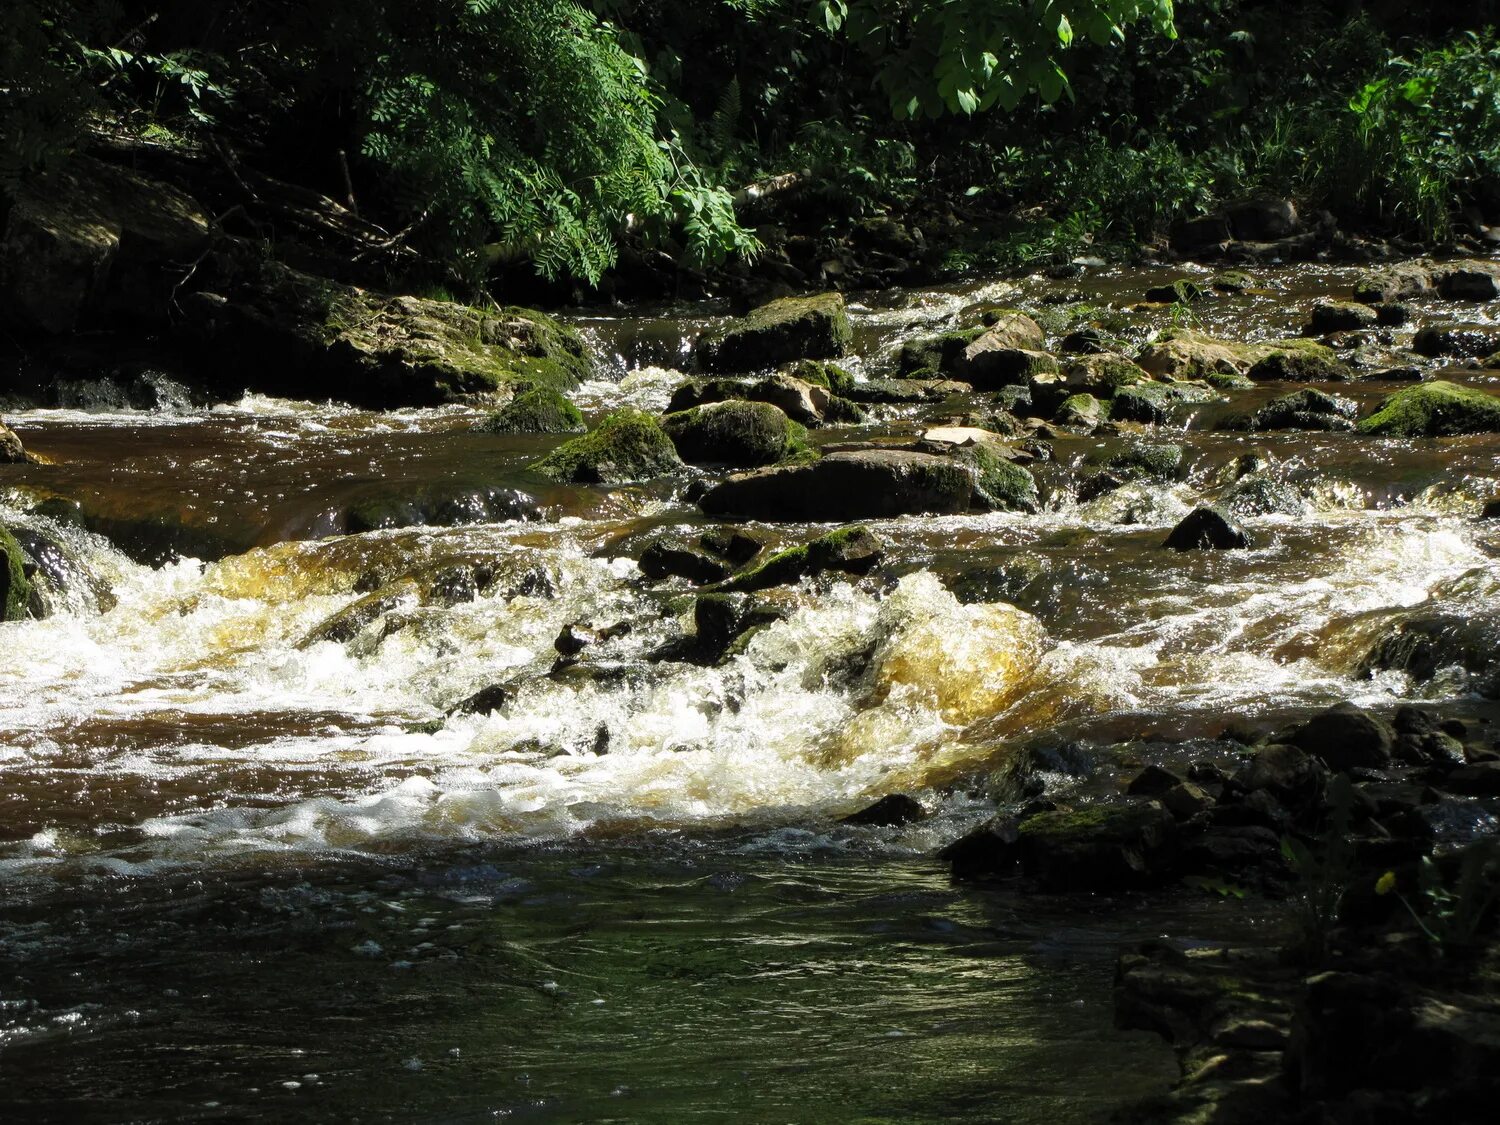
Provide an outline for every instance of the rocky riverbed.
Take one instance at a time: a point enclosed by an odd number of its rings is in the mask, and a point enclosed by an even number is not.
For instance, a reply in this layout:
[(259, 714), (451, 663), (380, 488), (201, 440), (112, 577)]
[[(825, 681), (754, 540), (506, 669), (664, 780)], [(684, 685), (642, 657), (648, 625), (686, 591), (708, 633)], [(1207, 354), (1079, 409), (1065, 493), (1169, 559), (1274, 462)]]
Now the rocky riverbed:
[(547, 314), (386, 295), (212, 246), (190, 216), (152, 244), (201, 257), (200, 271), (143, 334), (108, 285), (65, 286), (144, 242), (108, 237), (51, 278), (49, 337), (10, 361), (0, 444), (0, 726), (0, 959), (17, 985), (0, 995), (1, 1109), (27, 1119), (462, 1118), (498, 1110), (529, 1119), (782, 1120), (808, 1099), (837, 1099), (871, 1120), (1478, 1120), (1495, 1095), (1494, 851), (1500, 795), (1500, 263), (1484, 260), (1123, 269), (1084, 262), (1061, 276), (780, 298), (739, 317), (711, 303)]

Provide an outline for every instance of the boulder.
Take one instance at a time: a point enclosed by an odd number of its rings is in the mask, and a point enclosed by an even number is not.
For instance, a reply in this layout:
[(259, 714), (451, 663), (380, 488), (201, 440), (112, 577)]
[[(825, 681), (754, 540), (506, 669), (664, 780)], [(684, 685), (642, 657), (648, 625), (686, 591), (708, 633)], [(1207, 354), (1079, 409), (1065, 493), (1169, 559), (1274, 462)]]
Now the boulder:
[(800, 449), (805, 449), (805, 431), (776, 406), (763, 402), (729, 400), (696, 407), (666, 416), (661, 424), (683, 461), (690, 463), (712, 463), (743, 467), (768, 465), (783, 459)]
[(1463, 358), (1481, 358), (1500, 350), (1500, 324), (1476, 323), (1453, 323), (1441, 325), (1430, 325), (1422, 328), (1415, 335), (1412, 346), (1417, 353), (1428, 357), (1451, 356)]
[(1157, 802), (1149, 800), (1040, 813), (1020, 823), (1017, 834), (1022, 872), (1035, 879), (1048, 892), (1111, 891), (1159, 885), (1176, 877), (1176, 820)]
[(971, 506), (978, 510), (994, 510), (1036, 512), (1041, 507), (1036, 479), (1029, 470), (1007, 458), (1002, 447), (990, 442), (976, 442), (959, 448), (954, 456), (974, 470), (974, 484)]
[(1183, 304), (1194, 303), (1206, 299), (1210, 294), (1193, 280), (1184, 278), (1168, 284), (1147, 289), (1144, 295), (1146, 302), (1164, 304)]
[[(985, 329), (980, 327), (914, 338), (903, 343), (896, 356), (896, 369), (898, 376), (905, 378), (915, 376), (935, 377), (944, 374), (953, 374), (959, 371), (966, 349), (976, 340), (985, 335)], [(1033, 346), (1042, 347), (1041, 329), (1037, 326)], [(1004, 342), (996, 342), (995, 347), (1015, 346), (1015, 341), (1007, 336)], [(1019, 342), (1027, 342), (1028, 336)]]
[(1341, 771), (1353, 768), (1379, 768), (1389, 764), (1395, 739), (1395, 729), (1386, 721), (1349, 702), (1343, 702), (1323, 711), (1287, 734), (1284, 741), (1323, 760), (1330, 768)]
[(723, 585), (726, 592), (752, 592), (795, 583), (805, 578), (832, 571), (855, 575), (867, 574), (883, 560), (887, 546), (881, 538), (863, 526), (852, 525), (821, 536), (804, 545), (777, 552), (756, 567), (736, 575)]
[(673, 545), (663, 541), (658, 541), (648, 545), (641, 553), (638, 564), (643, 575), (654, 580), (672, 576), (682, 577), (697, 585), (721, 581), (729, 575), (731, 569), (723, 563), (687, 548)]
[(791, 366), (784, 374), (808, 384), (824, 388), (836, 395), (846, 395), (856, 384), (854, 376), (843, 367), (833, 363), (819, 360), (804, 359)]
[(475, 431), (490, 433), (574, 433), (585, 431), (583, 416), (576, 406), (558, 390), (546, 387), (532, 387), (521, 390), (503, 409), (492, 413), (475, 425)]
[(1194, 332), (1174, 330), (1166, 333), (1145, 348), (1137, 358), (1138, 365), (1151, 375), (1183, 379), (1201, 378), (1210, 373), (1245, 375), (1253, 362), (1243, 346)]
[(1248, 548), (1251, 544), (1250, 538), (1243, 528), (1214, 507), (1198, 507), (1175, 526), (1162, 545), (1167, 548), (1180, 551), (1206, 549), (1218, 550)]
[(1065, 399), (1054, 415), (1054, 421), (1059, 425), (1093, 429), (1105, 420), (1105, 409), (1102, 403), (1090, 393), (1081, 393), (1071, 395)]
[(78, 329), (105, 327), (112, 319), (166, 323), (171, 294), (209, 244), (210, 219), (203, 208), (179, 190), (130, 170), (82, 155), (35, 181), (15, 188), (0, 247), (0, 315), (22, 330), (58, 336)]
[(1147, 382), (1122, 388), (1115, 393), (1111, 406), (1110, 419), (1117, 421), (1129, 421), (1160, 425), (1168, 423), (1177, 409), (1182, 406), (1210, 401), (1215, 397), (1211, 390), (1190, 384), (1167, 384)]
[(690, 381), (676, 388), (668, 405), (668, 413), (677, 413), (710, 403), (737, 400), (768, 403), (799, 424), (815, 426), (821, 423), (834, 398), (826, 389), (783, 374), (776, 374), (765, 378), (746, 381), (722, 378)]
[(1254, 757), (1236, 776), (1238, 783), (1249, 792), (1268, 791), (1294, 808), (1305, 810), (1314, 807), (1320, 798), (1326, 778), (1324, 769), (1299, 746), (1283, 743), (1272, 743), (1258, 749)]
[(284, 265), (243, 256), (218, 263), (223, 292), (198, 292), (182, 300), (184, 335), (216, 373), (221, 390), (235, 394), (247, 389), (302, 398), (328, 398), (374, 408), (437, 405), (516, 386), (571, 388), (592, 373), (592, 363), (581, 335), (544, 314), (516, 307), (490, 311), (444, 301), (377, 293), (303, 274)]
[(1214, 275), (1210, 281), (1210, 287), (1221, 292), (1235, 294), (1243, 293), (1256, 287), (1258, 283), (1253, 276), (1245, 272), (1237, 270), (1227, 270)]
[(754, 630), (786, 617), (787, 609), (770, 601), (753, 598), (744, 592), (713, 592), (699, 595), (694, 606), (695, 638), (701, 653), (713, 657), (721, 656), (742, 637)]
[(1295, 205), (1291, 200), (1266, 198), (1245, 201), (1226, 208), (1226, 217), (1235, 238), (1250, 242), (1271, 242), (1290, 237), (1298, 233), (1301, 228), (1300, 219)]
[(804, 358), (829, 359), (844, 355), (852, 339), (852, 329), (841, 293), (829, 292), (806, 297), (786, 297), (766, 303), (734, 322), (699, 339), (695, 355), (700, 369), (712, 372), (745, 372), (763, 369)]
[(11, 429), (0, 421), (0, 464), (22, 464), (27, 463), (31, 460), (25, 449), (19, 436)]
[(1119, 389), (1148, 381), (1151, 375), (1138, 364), (1122, 355), (1109, 351), (1071, 358), (1066, 365), (1066, 386), (1070, 392), (1091, 394), (1103, 398), (1112, 397)]
[(684, 466), (670, 439), (654, 417), (641, 411), (626, 409), (607, 416), (594, 431), (566, 442), (548, 455), (531, 465), (532, 470), (550, 479), (565, 483), (594, 484), (617, 484), (667, 475)]
[(1351, 431), (1355, 428), (1353, 419), (1357, 408), (1353, 401), (1309, 388), (1276, 398), (1253, 413), (1226, 420), (1221, 429), (1253, 431), (1273, 430)]
[(1470, 689), (1490, 698), (1500, 698), (1500, 610), (1476, 608), (1466, 612), (1447, 612), (1440, 610), (1418, 608), (1403, 614), (1379, 635), (1361, 662), (1359, 670), (1366, 675), (1377, 670), (1399, 670), (1421, 684), (1431, 680), (1443, 669), (1459, 668), (1470, 675)]
[(898, 379), (869, 379), (854, 385), (848, 392), (848, 399), (853, 403), (874, 403), (899, 404), (933, 402), (941, 402), (959, 394), (969, 394), (973, 389), (968, 383), (945, 379), (931, 379), (911, 377)]
[(830, 454), (810, 464), (768, 468), (730, 477), (705, 494), (698, 503), (705, 514), (754, 519), (835, 522), (923, 513), (960, 513), (968, 510), (976, 479), (972, 468), (948, 457), (905, 451), (862, 450)]
[(1354, 299), (1360, 303), (1373, 304), (1405, 300), (1426, 295), (1434, 290), (1433, 267), (1431, 262), (1413, 262), (1389, 267), (1383, 267), (1369, 271), (1361, 276), (1354, 287)]
[(8, 529), (0, 526), (0, 622), (19, 620), (27, 616), (32, 590), (26, 566), (26, 557), (20, 544)]
[(1437, 437), (1476, 433), (1500, 432), (1500, 397), (1481, 390), (1444, 381), (1434, 381), (1405, 388), (1384, 398), (1374, 413), (1357, 424), (1359, 431), (1367, 434), (1398, 437)]
[(975, 342), (966, 352), (958, 377), (980, 390), (1004, 386), (1029, 384), (1037, 374), (1058, 374), (1060, 369), (1056, 359), (1044, 351), (1012, 348), (991, 348), (975, 351), (976, 347), (990, 337), (986, 336)]
[(1500, 298), (1500, 263), (1485, 261), (1468, 261), (1446, 266), (1436, 271), (1434, 278), (1439, 295), (1448, 300), (1461, 301), (1487, 302)]
[(1354, 302), (1324, 301), (1314, 306), (1309, 319), (1308, 330), (1312, 335), (1324, 335), (1341, 332), (1362, 330), (1374, 327), (1378, 321), (1378, 312), (1370, 306)]
[(924, 818), (927, 814), (920, 802), (907, 794), (889, 794), (868, 807), (841, 819), (839, 824), (878, 827), (898, 827)]
[(1349, 368), (1339, 360), (1331, 349), (1310, 341), (1282, 341), (1276, 344), (1259, 346), (1253, 349), (1257, 356), (1247, 372), (1250, 379), (1257, 381), (1324, 382), (1347, 380), (1352, 376)]

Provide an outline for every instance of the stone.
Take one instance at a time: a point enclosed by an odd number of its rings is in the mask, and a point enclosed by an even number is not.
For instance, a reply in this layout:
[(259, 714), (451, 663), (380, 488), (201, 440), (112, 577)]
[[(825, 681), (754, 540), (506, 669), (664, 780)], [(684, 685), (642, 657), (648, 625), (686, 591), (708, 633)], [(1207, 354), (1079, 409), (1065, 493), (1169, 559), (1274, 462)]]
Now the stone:
[(852, 525), (823, 535), (802, 546), (790, 548), (773, 554), (762, 563), (729, 579), (721, 589), (733, 592), (748, 592), (762, 590), (775, 586), (793, 584), (806, 578), (833, 571), (857, 576), (867, 574), (883, 560), (887, 546), (881, 538), (861, 525)]
[(1342, 771), (1354, 768), (1379, 768), (1389, 764), (1396, 733), (1389, 723), (1349, 702), (1343, 702), (1327, 709), (1310, 719), (1286, 736), (1286, 741), (1309, 754), (1319, 757), (1332, 769)]
[(1350, 369), (1338, 359), (1332, 350), (1310, 341), (1284, 341), (1257, 349), (1261, 353), (1247, 372), (1249, 378), (1257, 382), (1266, 381), (1313, 382), (1342, 381), (1351, 378)]
[(1044, 812), (1024, 820), (1017, 829), (1022, 870), (1048, 892), (1087, 891), (1113, 891), (1158, 885), (1176, 877), (1176, 825), (1171, 815), (1159, 804), (1150, 800), (1092, 806), (1075, 811)]
[(1213, 798), (1202, 788), (1191, 782), (1182, 782), (1161, 795), (1160, 800), (1163, 806), (1179, 821), (1188, 820), (1211, 809), (1215, 803)]
[(1482, 358), (1500, 350), (1500, 324), (1480, 323), (1451, 323), (1440, 325), (1427, 325), (1420, 329), (1413, 338), (1412, 349), (1419, 354), (1428, 357), (1452, 356), (1462, 358)]
[(1236, 780), (1246, 791), (1269, 790), (1295, 807), (1306, 808), (1314, 804), (1321, 793), (1325, 777), (1323, 769), (1299, 746), (1287, 743), (1271, 743), (1258, 749), (1248, 765), (1236, 774)]
[(672, 576), (681, 577), (695, 584), (701, 585), (721, 581), (730, 575), (729, 567), (723, 563), (682, 547), (676, 547), (661, 541), (649, 545), (642, 551), (638, 564), (643, 575), (654, 580)]
[(898, 827), (924, 818), (927, 814), (921, 803), (914, 798), (904, 794), (889, 794), (868, 807), (841, 819), (839, 823), (848, 825), (882, 827)]
[(28, 463), (31, 459), (25, 450), (21, 438), (10, 428), (0, 421), (0, 464), (21, 464)]
[(710, 463), (747, 467), (773, 464), (805, 447), (805, 431), (777, 407), (765, 402), (725, 400), (666, 415), (661, 424), (683, 461), (692, 464)]
[(965, 353), (965, 360), (957, 376), (979, 390), (1032, 383), (1035, 376), (1060, 373), (1060, 368), (1055, 358), (1043, 351), (1011, 348), (992, 348), (976, 352), (975, 348), (989, 337), (983, 337)]
[(937, 858), (949, 863), (952, 876), (955, 880), (965, 881), (1010, 874), (1020, 861), (1019, 836), (1014, 818), (995, 816), (937, 852)]
[(1252, 432), (1285, 429), (1332, 432), (1353, 430), (1356, 404), (1351, 400), (1308, 388), (1275, 398), (1250, 415), (1229, 420), (1222, 428)]
[(1460, 301), (1487, 302), (1500, 298), (1500, 263), (1484, 261), (1469, 261), (1443, 267), (1435, 273), (1436, 288), (1441, 296), (1447, 300)]
[(836, 400), (826, 389), (783, 374), (776, 374), (765, 378), (747, 381), (728, 379), (693, 380), (676, 388), (667, 407), (668, 414), (674, 414), (712, 403), (737, 400), (765, 403), (774, 406), (795, 422), (809, 427), (821, 424), (830, 405)]
[(1191, 254), (1217, 248), (1230, 240), (1231, 235), (1227, 218), (1221, 215), (1216, 215), (1180, 221), (1171, 228), (1170, 241), (1172, 248), (1180, 253)]
[(1434, 381), (1404, 388), (1384, 398), (1374, 413), (1358, 423), (1359, 431), (1366, 434), (1397, 437), (1440, 437), (1474, 433), (1500, 432), (1500, 397), (1478, 389), (1444, 381)]
[(0, 526), (0, 622), (20, 620), (27, 616), (31, 600), (32, 586), (27, 572), (25, 553), (14, 535), (6, 528)]
[(1245, 201), (1226, 208), (1226, 216), (1235, 238), (1249, 242), (1271, 242), (1294, 236), (1301, 228), (1300, 219), (1294, 202), (1288, 199), (1265, 198)]
[(1129, 796), (1151, 797), (1158, 798), (1182, 783), (1184, 779), (1174, 772), (1157, 765), (1149, 765), (1133, 778), (1125, 790)]
[(1319, 335), (1367, 329), (1375, 326), (1378, 321), (1378, 312), (1369, 306), (1353, 302), (1323, 301), (1315, 305), (1311, 312), (1308, 329), (1311, 334)]
[[(956, 373), (962, 364), (965, 351), (973, 342), (987, 333), (983, 326), (914, 338), (903, 343), (897, 354), (896, 367), (898, 376), (905, 378), (924, 374), (930, 377)], [(1043, 337), (1040, 327), (1031, 322), (1036, 333), (1025, 330), (1018, 334), (1005, 333), (997, 336), (992, 346), (997, 347), (1029, 346), (1039, 348), (1043, 346)]]
[(823, 387), (835, 395), (845, 395), (857, 384), (853, 374), (843, 367), (833, 363), (819, 360), (803, 359), (794, 364), (783, 373), (790, 377), (813, 386)]
[(700, 338), (695, 353), (700, 369), (712, 372), (750, 372), (801, 359), (835, 359), (845, 354), (853, 336), (842, 293), (828, 292), (806, 297), (786, 297), (764, 304), (738, 320)]
[(618, 484), (667, 475), (682, 468), (682, 463), (670, 439), (654, 417), (640, 411), (626, 409), (607, 416), (595, 430), (565, 443), (530, 467), (535, 473), (563, 483), (592, 484)]
[(585, 431), (583, 416), (576, 406), (558, 390), (548, 387), (531, 387), (522, 390), (499, 411), (492, 413), (475, 425), (475, 431), (490, 433), (574, 433)]
[(1083, 393), (1069, 396), (1058, 409), (1053, 420), (1059, 425), (1091, 429), (1095, 428), (1105, 420), (1105, 409), (1102, 403), (1091, 394)]
[(925, 513), (961, 513), (969, 509), (975, 483), (974, 469), (951, 457), (904, 451), (864, 450), (829, 454), (810, 464), (768, 468), (735, 475), (710, 489), (698, 503), (707, 515), (772, 520), (835, 522)]
[(1179, 551), (1209, 549), (1213, 550), (1244, 549), (1251, 546), (1250, 538), (1243, 528), (1225, 515), (1211, 507), (1198, 507), (1175, 526), (1163, 544), (1166, 548)]
[(361, 598), (333, 614), (308, 633), (296, 647), (307, 648), (314, 644), (327, 642), (343, 644), (353, 640), (377, 621), (397, 611), (416, 607), (421, 602), (422, 594), (419, 585), (412, 578), (404, 578)]
[(449, 714), (489, 714), (504, 710), (514, 701), (515, 695), (513, 687), (508, 684), (496, 684), (483, 688), (460, 701), (451, 708)]
[(1184, 278), (1168, 284), (1147, 289), (1144, 295), (1146, 302), (1164, 304), (1184, 304), (1200, 302), (1208, 297), (1208, 292), (1194, 281)]
[(1170, 422), (1176, 410), (1182, 406), (1211, 401), (1214, 397), (1213, 391), (1187, 384), (1167, 384), (1149, 382), (1120, 388), (1114, 396), (1109, 417), (1115, 421), (1126, 421), (1160, 425)]
[(1405, 300), (1426, 295), (1433, 291), (1432, 262), (1413, 262), (1369, 271), (1362, 275), (1354, 287), (1354, 300), (1366, 304), (1376, 304)]

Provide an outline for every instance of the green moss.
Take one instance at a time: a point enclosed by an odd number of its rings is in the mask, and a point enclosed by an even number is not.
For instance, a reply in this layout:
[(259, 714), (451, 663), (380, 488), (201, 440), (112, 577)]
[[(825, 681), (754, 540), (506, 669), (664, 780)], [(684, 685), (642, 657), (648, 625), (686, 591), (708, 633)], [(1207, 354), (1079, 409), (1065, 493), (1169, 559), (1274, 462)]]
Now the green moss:
[(1471, 433), (1500, 432), (1500, 397), (1476, 389), (1441, 380), (1405, 388), (1385, 398), (1375, 413), (1358, 424), (1360, 432), (1374, 435), (1407, 437), (1430, 436), (1448, 436)]
[(1104, 468), (1118, 476), (1127, 479), (1151, 478), (1156, 479), (1172, 479), (1178, 474), (1184, 455), (1183, 447), (1170, 443), (1141, 443), (1114, 455), (1104, 461)]
[(1027, 819), (1019, 826), (1018, 831), (1021, 835), (1036, 838), (1074, 837), (1091, 833), (1107, 826), (1120, 811), (1110, 807), (1099, 806), (1075, 810), (1062, 810), (1040, 813)]
[(777, 462), (791, 453), (794, 442), (806, 449), (806, 429), (792, 423), (780, 409), (768, 403), (739, 400), (726, 400), (667, 415), (661, 424), (682, 459), (690, 463), (714, 463), (741, 466), (759, 466)]
[(940, 378), (945, 373), (951, 373), (957, 370), (965, 349), (987, 330), (984, 326), (916, 338), (906, 341), (899, 350), (897, 357), (897, 376), (907, 378)]
[(0, 621), (18, 620), (25, 617), (30, 599), (31, 585), (24, 571), (23, 552), (19, 543), (7, 529), (0, 527), (0, 564), (4, 565), (0, 573)]
[(733, 577), (721, 586), (724, 591), (751, 592), (794, 583), (807, 577), (833, 569), (854, 574), (866, 574), (883, 556), (884, 545), (878, 536), (862, 525), (850, 525), (822, 536), (807, 544), (778, 552), (760, 564)]
[(1212, 371), (1205, 371), (1201, 377), (1207, 384), (1217, 390), (1232, 391), (1252, 389), (1256, 386), (1254, 381), (1246, 376), (1226, 372)]
[(654, 417), (641, 411), (626, 409), (607, 416), (595, 430), (565, 443), (546, 457), (532, 464), (533, 471), (560, 482), (617, 484), (664, 475), (681, 468), (682, 463), (670, 439)]
[(726, 372), (753, 371), (804, 358), (829, 358), (844, 355), (852, 341), (853, 332), (842, 295), (835, 291), (804, 297), (790, 297), (772, 301), (703, 338), (698, 346), (698, 362), (704, 370)]
[(791, 376), (807, 383), (825, 388), (839, 395), (847, 393), (853, 386), (855, 381), (852, 374), (838, 365), (824, 361), (812, 360), (801, 360), (787, 372)]
[(1027, 469), (1004, 458), (984, 443), (977, 443), (958, 450), (957, 457), (974, 468), (976, 497), (990, 508), (996, 510), (1035, 512), (1039, 509), (1039, 494), (1035, 479)]
[(1135, 421), (1153, 424), (1162, 424), (1168, 421), (1176, 406), (1207, 401), (1213, 397), (1211, 392), (1204, 388), (1186, 384), (1141, 383), (1137, 385), (1120, 389), (1114, 397), (1110, 417), (1115, 420)]
[(1148, 302), (1167, 304), (1184, 304), (1193, 303), (1203, 300), (1208, 294), (1202, 287), (1190, 279), (1182, 278), (1163, 286), (1158, 286), (1146, 291), (1145, 298)]
[(1310, 340), (1287, 340), (1253, 349), (1260, 353), (1249, 370), (1249, 378), (1258, 381), (1275, 380), (1305, 382), (1337, 381), (1350, 378), (1349, 368), (1339, 361), (1332, 349)]
[(1090, 426), (1096, 425), (1104, 418), (1104, 409), (1102, 404), (1093, 394), (1073, 394), (1065, 399), (1056, 412), (1055, 419), (1059, 424)]
[(1256, 279), (1251, 275), (1243, 271), (1230, 270), (1219, 273), (1210, 280), (1210, 287), (1221, 292), (1240, 293), (1255, 288), (1257, 284)]
[(478, 431), (492, 433), (566, 433), (584, 431), (583, 416), (576, 406), (558, 391), (545, 387), (532, 387), (520, 393), (500, 411), (490, 414), (473, 428)]

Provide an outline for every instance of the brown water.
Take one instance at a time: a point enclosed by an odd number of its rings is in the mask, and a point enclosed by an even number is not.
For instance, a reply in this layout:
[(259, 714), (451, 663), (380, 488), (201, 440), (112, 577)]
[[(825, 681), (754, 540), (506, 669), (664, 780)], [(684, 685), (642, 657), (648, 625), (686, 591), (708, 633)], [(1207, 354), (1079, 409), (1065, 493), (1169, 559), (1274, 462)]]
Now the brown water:
[[(930, 855), (993, 809), (965, 782), (1027, 740), (1211, 739), (1232, 719), (1269, 724), (1345, 698), (1378, 708), (1421, 697), (1483, 725), (1497, 717), (1468, 672), (1361, 674), (1361, 661), (1383, 629), (1413, 611), (1492, 620), (1500, 608), (1500, 528), (1472, 517), (1500, 484), (1500, 438), (1379, 442), (1347, 434), (1229, 434), (1212, 429), (1219, 417), (1291, 389), (1275, 385), (1192, 409), (1151, 437), (1185, 446), (1183, 479), (1074, 501), (1077, 475), (1138, 437), (1058, 436), (1042, 480), (1044, 512), (895, 520), (874, 526), (892, 544), (889, 579), (799, 591), (800, 608), (720, 668), (644, 659), (692, 627), (687, 586), (644, 584), (629, 554), (657, 529), (707, 527), (673, 481), (619, 489), (557, 488), (524, 470), (554, 440), (471, 434), (471, 409), (375, 413), (252, 397), (211, 409), (22, 411), (6, 418), (48, 465), (0, 468), (0, 516), (57, 540), (65, 583), (47, 620), (0, 625), (0, 1117), (6, 1120), (957, 1120), (1088, 1121), (1117, 1099), (1162, 1088), (1173, 1068), (1160, 1043), (1110, 1031), (1107, 984), (1115, 944), (1152, 933), (1207, 939), (1268, 933), (1275, 915), (1177, 897), (1090, 907), (950, 888)], [(872, 374), (904, 336), (948, 325), (982, 300), (1033, 305), (1078, 289), (1142, 341), (1171, 314), (1128, 307), (1143, 289), (1172, 275), (1119, 271), (1080, 279), (899, 292), (855, 303), (857, 370)], [(578, 401), (594, 417), (624, 402), (659, 410), (682, 375), (672, 367), (709, 312), (653, 309), (580, 319), (608, 362)], [(1247, 515), (1253, 551), (1170, 555), (1159, 548), (1168, 527), (1202, 499), (1234, 502), (1230, 466), (1253, 450), (1284, 498), (1276, 515)], [(1348, 292), (1351, 270), (1269, 270), (1267, 289), (1196, 310), (1203, 330), (1243, 340), (1289, 334), (1318, 295)], [(632, 623), (603, 676), (550, 677), (553, 637), (575, 621)], [(871, 425), (817, 431), (818, 442), (905, 435), (976, 404), (876, 408)], [(934, 815), (903, 830), (838, 827), (836, 818), (896, 791), (918, 794)], [(324, 623), (377, 588), (397, 591), (366, 626), (324, 637)], [(448, 714), (459, 699), (509, 681), (517, 702), (490, 716)], [(1329, 388), (1367, 405), (1400, 385), (1365, 379)], [(482, 583), (446, 599), (420, 591), (476, 573)], [(1423, 317), (1495, 315), (1432, 302)], [(807, 527), (765, 526), (773, 542), (805, 539)], [(1409, 331), (1381, 345), (1399, 364)]]

